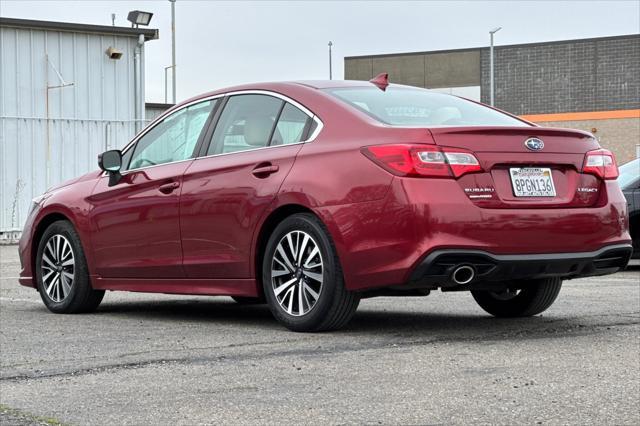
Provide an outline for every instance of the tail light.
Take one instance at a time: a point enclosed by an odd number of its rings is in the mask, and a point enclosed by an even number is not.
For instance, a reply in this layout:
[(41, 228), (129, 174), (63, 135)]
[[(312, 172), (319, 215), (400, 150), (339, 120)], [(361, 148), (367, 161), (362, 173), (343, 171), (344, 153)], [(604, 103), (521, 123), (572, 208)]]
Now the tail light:
[(590, 151), (586, 153), (582, 172), (588, 174), (592, 174), (604, 179), (616, 179), (619, 175), (618, 169), (616, 163), (613, 153), (604, 149), (597, 149), (599, 150)]
[(477, 159), (471, 152), (457, 148), (448, 148), (440, 149), (439, 147), (427, 145), (394, 144), (392, 145), (380, 145), (366, 147), (362, 149), (363, 154), (389, 172), (398, 176), (419, 177), (437, 177), (448, 178), (453, 177), (457, 178), (465, 174), (483, 171)]

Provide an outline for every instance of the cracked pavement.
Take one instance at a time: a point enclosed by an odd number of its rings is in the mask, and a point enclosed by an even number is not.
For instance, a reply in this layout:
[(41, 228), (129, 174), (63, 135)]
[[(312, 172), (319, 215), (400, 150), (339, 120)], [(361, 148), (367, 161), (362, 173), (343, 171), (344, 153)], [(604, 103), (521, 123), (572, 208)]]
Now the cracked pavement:
[(268, 424), (277, 423), (490, 424), (640, 424), (640, 267), (610, 276), (567, 281), (556, 303), (543, 315), (526, 319), (494, 319), (485, 314), (467, 293), (433, 293), (429, 297), (381, 298), (363, 300), (353, 321), (341, 332), (296, 335), (276, 324), (265, 306), (239, 306), (227, 297), (175, 296), (109, 292), (95, 314), (66, 316), (47, 313), (36, 291), (17, 285), (19, 265), (15, 246), (0, 246), (0, 425), (61, 424)]

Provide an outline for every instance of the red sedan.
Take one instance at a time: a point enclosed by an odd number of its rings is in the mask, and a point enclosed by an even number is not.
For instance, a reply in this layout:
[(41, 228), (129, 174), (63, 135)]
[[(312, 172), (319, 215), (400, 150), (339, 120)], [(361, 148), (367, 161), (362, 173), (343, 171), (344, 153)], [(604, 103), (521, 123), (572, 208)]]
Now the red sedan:
[(19, 245), (22, 265), (20, 284), (36, 288), (48, 309), (59, 314), (95, 311), (107, 290), (231, 296), (240, 303), (266, 301), (275, 318), (295, 331), (315, 331), (341, 328), (352, 318), (361, 298), (376, 296), (428, 295), (431, 290), (469, 291), (485, 311), (501, 317), (534, 316), (554, 303), (564, 279), (614, 273), (627, 265), (631, 252), (626, 203), (616, 180), (618, 172), (614, 157), (589, 133), (564, 129), (543, 128), (478, 103), (417, 88), (388, 84), (384, 75), (369, 82), (339, 81), (270, 83), (241, 86), (208, 93), (175, 106), (144, 129), (121, 151), (107, 151), (98, 158), (101, 169), (61, 184), (35, 199)]

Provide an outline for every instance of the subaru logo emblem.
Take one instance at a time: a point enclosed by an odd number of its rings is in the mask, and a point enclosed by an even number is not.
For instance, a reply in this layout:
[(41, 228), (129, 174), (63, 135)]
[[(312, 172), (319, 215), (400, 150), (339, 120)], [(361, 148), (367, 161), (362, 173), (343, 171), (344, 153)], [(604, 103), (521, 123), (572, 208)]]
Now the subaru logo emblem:
[(535, 138), (528, 138), (524, 143), (525, 147), (530, 150), (535, 151), (539, 151), (543, 149), (544, 147), (544, 143), (541, 139)]

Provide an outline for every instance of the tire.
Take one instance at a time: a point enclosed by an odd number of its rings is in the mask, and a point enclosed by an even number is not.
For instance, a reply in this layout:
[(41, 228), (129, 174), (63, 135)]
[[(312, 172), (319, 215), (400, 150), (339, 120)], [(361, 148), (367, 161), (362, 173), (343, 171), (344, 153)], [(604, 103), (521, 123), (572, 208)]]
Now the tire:
[(543, 312), (553, 304), (559, 294), (563, 281), (559, 278), (548, 278), (534, 281), (529, 284), (514, 296), (506, 296), (490, 291), (472, 291), (472, 295), (480, 307), (490, 314), (497, 317), (524, 317), (533, 316)]
[(67, 221), (56, 221), (46, 229), (38, 245), (35, 268), (37, 288), (44, 303), (51, 312), (69, 314), (91, 312), (98, 307), (104, 296), (104, 290), (94, 290), (91, 285), (86, 260), (79, 237), (73, 226)]
[(263, 304), (267, 302), (263, 298), (259, 297), (255, 298), (253, 297), (231, 296), (232, 299), (237, 303), (241, 305), (252, 305)]
[[(335, 330), (345, 326), (353, 316), (358, 306), (360, 299), (359, 295), (346, 289), (339, 259), (334, 245), (326, 229), (320, 220), (312, 214), (302, 213), (287, 217), (275, 228), (267, 244), (263, 261), (262, 279), (265, 297), (271, 312), (278, 321), (290, 330), (300, 332), (311, 332)], [(294, 257), (293, 247), (297, 249)], [(283, 253), (287, 255), (287, 260), (283, 257)]]

